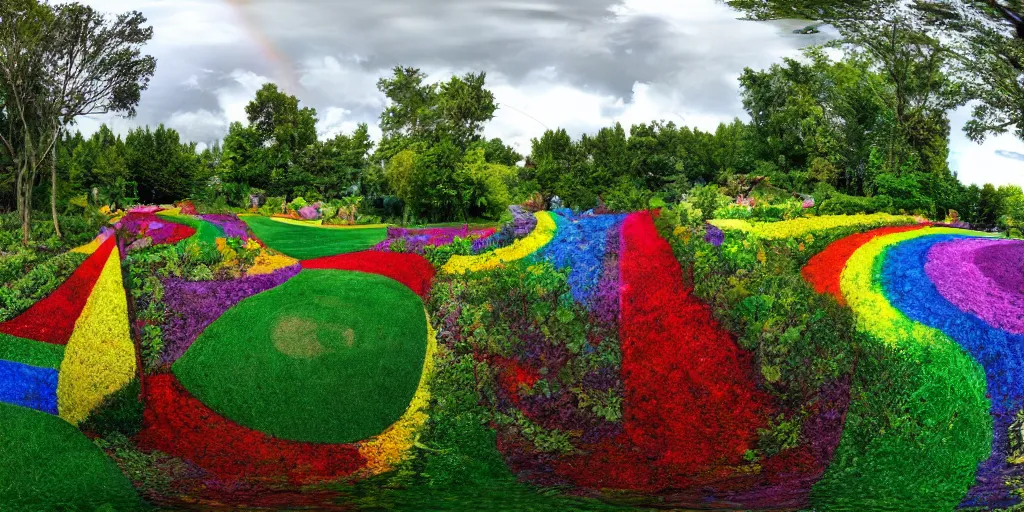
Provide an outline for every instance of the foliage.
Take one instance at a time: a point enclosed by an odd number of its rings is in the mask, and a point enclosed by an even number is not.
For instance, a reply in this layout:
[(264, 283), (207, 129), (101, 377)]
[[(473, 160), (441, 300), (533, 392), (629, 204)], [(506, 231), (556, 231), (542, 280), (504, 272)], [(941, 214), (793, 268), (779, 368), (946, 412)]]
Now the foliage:
[(111, 16), (79, 3), (56, 4), (40, 3), (35, 0), (6, 1), (0, 8), (0, 20), (19, 20), (19, 23), (4, 23), (0, 35), (0, 90), (4, 91), (0, 105), (9, 116), (22, 122), (4, 122), (0, 135), (3, 151), (14, 164), (17, 204), (22, 221), (23, 243), (27, 244), (30, 236), (33, 189), (41, 166), (49, 161), (51, 169), (51, 200), (53, 220), (57, 229), (57, 191), (56, 154), (53, 150), (63, 131), (79, 117), (94, 114), (119, 113), (132, 116), (155, 70), (156, 62), (152, 56), (143, 55), (140, 48), (152, 38), (152, 28), (144, 26), (146, 19), (137, 11)]

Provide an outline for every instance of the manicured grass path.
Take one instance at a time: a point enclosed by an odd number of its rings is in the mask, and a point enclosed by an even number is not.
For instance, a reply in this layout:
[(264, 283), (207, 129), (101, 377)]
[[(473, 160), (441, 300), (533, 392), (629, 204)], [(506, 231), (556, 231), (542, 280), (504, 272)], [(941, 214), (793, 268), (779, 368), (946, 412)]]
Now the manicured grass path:
[(0, 510), (95, 510), (106, 504), (112, 505), (112, 510), (139, 510), (145, 509), (131, 484), (111, 459), (73, 426), (57, 416), (21, 407), (0, 403)]
[(311, 226), (302, 226), (283, 223), (269, 218), (257, 216), (245, 216), (241, 219), (246, 222), (258, 238), (271, 248), (291, 257), (302, 260), (367, 250), (386, 238), (386, 227), (369, 228), (334, 229)]
[(188, 391), (213, 410), (242, 425), (288, 440), (327, 443), (355, 442), (376, 435), (400, 418), (410, 403), (420, 379), (426, 351), (426, 323), (419, 297), (400, 283), (379, 275), (331, 270), (305, 270), (281, 286), (242, 301), (207, 328), (172, 370)]

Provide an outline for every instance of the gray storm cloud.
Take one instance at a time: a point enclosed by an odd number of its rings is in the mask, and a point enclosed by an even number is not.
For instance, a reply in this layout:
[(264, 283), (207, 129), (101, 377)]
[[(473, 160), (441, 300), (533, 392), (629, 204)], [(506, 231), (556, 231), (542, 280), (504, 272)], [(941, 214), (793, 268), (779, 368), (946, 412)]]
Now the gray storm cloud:
[[(417, 66), (439, 81), (451, 73), (483, 70), (502, 107), (486, 131), (528, 151), (530, 138), (539, 136), (545, 127), (563, 126), (575, 135), (620, 121), (626, 124), (664, 119), (708, 128), (737, 116), (744, 117), (736, 80), (744, 67), (762, 68), (836, 35), (830, 30), (815, 36), (794, 35), (792, 30), (807, 24), (802, 21), (760, 23), (738, 20), (739, 14), (717, 0), (669, 2), (662, 0), (444, 0), (377, 0), (373, 1), (287, 0), (88, 0), (102, 11), (140, 10), (149, 18), (156, 35), (148, 50), (159, 59), (157, 73), (135, 119), (112, 123), (119, 132), (136, 125), (167, 123), (188, 139), (208, 143), (222, 138), (230, 122), (244, 120), (244, 105), (263, 81), (275, 81), (320, 113), (322, 136), (365, 122), (374, 125), (385, 103), (374, 84), (395, 65)], [(107, 118), (85, 121), (80, 128), (89, 132)], [(964, 145), (956, 161), (969, 163)], [(960, 136), (954, 145), (968, 143)]]

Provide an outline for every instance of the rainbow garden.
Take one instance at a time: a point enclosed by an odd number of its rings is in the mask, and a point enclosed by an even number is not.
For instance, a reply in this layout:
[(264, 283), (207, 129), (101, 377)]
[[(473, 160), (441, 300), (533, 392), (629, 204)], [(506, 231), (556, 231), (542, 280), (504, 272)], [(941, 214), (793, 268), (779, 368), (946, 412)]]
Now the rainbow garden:
[(783, 221), (703, 220), (698, 210), (687, 203), (629, 214), (511, 208), (506, 224), (406, 227), (341, 226), (255, 214), (197, 214), (192, 206), (138, 207), (113, 217), (97, 237), (38, 268), (3, 288), (0, 330), (0, 502), (4, 510), (119, 510), (220, 508), (614, 510), (628, 509), (891, 510), (1016, 510), (1024, 499), (1024, 242), (900, 215), (803, 216)]

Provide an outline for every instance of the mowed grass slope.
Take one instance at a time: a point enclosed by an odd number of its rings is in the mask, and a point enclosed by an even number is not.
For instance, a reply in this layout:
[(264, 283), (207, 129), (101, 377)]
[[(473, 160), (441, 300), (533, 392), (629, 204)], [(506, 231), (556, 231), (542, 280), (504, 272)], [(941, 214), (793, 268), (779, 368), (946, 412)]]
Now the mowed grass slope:
[(294, 258), (302, 260), (366, 250), (371, 248), (386, 237), (386, 227), (367, 228), (335, 229), (321, 227), (286, 224), (269, 218), (257, 216), (245, 216), (241, 219), (246, 222), (258, 238), (271, 248)]
[(328, 443), (345, 443), (365, 439), (383, 431), (403, 414), (415, 392), (423, 368), (426, 346), (426, 324), (421, 299), (402, 284), (378, 275), (331, 270), (304, 270), (285, 284), (242, 301), (207, 328), (172, 370), (189, 392), (222, 415), (245, 426), (289, 440)]
[(57, 416), (21, 407), (0, 403), (0, 510), (95, 510), (105, 505), (113, 506), (109, 510), (139, 510), (147, 508), (140, 500), (130, 482), (107, 455), (76, 428)]

